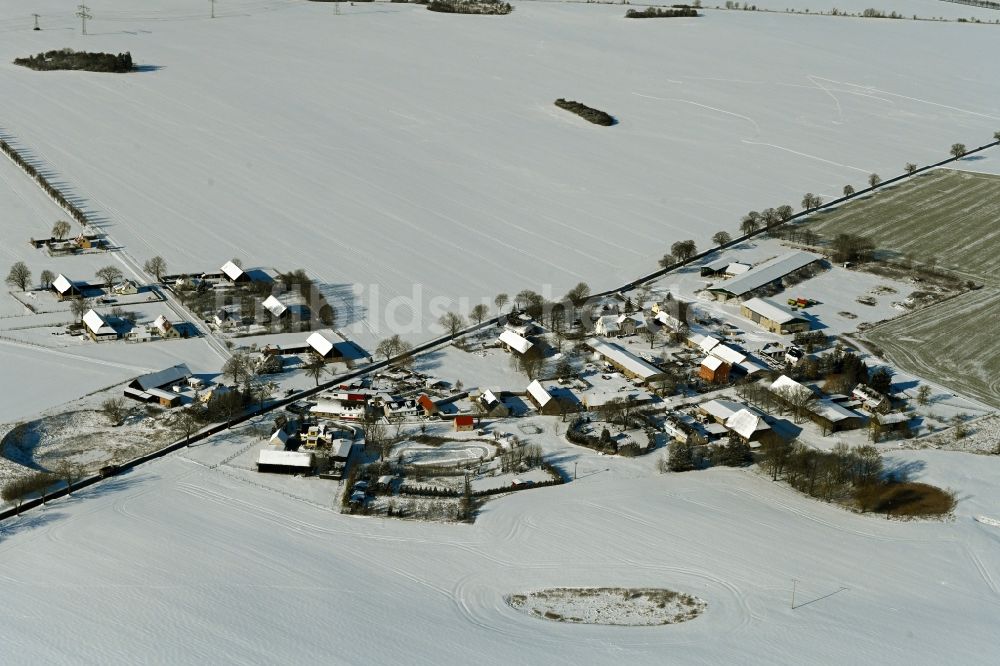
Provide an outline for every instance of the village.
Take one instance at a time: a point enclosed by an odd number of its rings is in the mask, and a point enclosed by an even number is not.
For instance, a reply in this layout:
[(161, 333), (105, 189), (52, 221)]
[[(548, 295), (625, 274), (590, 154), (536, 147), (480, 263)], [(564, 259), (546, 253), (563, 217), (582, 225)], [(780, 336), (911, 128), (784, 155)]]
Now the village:
[[(574, 481), (575, 471), (552, 463), (550, 435), (602, 456), (657, 456), (661, 471), (686, 471), (714, 465), (742, 466), (795, 446), (827, 451), (840, 447), (899, 447), (918, 436), (961, 426), (962, 416), (932, 406), (943, 398), (935, 387), (915, 381), (894, 382), (895, 370), (863, 360), (871, 355), (850, 341), (850, 330), (900, 311), (900, 301), (878, 304), (877, 295), (905, 297), (906, 285), (831, 263), (828, 257), (771, 239), (760, 239), (674, 275), (631, 290), (593, 296), (582, 282), (563, 301), (547, 302), (531, 290), (495, 298), (493, 318), (419, 354), (397, 335), (383, 340), (378, 350), (365, 350), (336, 330), (333, 309), (305, 273), (243, 268), (233, 260), (210, 272), (158, 276), (158, 282), (146, 286), (104, 271), (101, 285), (59, 275), (26, 297), (36, 314), (68, 308), (80, 318), (64, 330), (84, 343), (125, 344), (214, 337), (230, 354), (220, 371), (193, 372), (184, 361), (139, 376), (102, 394), (99, 408), (123, 434), (132, 424), (158, 422), (176, 437), (188, 439), (213, 423), (233, 424), (256, 412), (262, 420), (229, 465), (329, 484), (331, 503), (346, 512), (408, 518), (473, 521), (477, 507), (489, 497)], [(103, 477), (112, 475), (127, 461), (112, 453), (87, 459)], [(188, 319), (147, 314), (150, 306), (188, 314)], [(824, 279), (845, 285), (834, 297)], [(440, 326), (455, 325), (460, 316), (448, 314)], [(481, 323), (488, 313), (485, 304), (477, 312)], [(142, 316), (121, 310), (141, 307)]]

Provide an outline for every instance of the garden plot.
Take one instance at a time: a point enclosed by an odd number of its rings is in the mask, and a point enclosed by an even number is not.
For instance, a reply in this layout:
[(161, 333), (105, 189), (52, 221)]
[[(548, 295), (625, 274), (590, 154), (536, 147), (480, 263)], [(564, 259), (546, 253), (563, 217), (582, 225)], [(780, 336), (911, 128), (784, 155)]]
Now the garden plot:
[(649, 626), (675, 624), (693, 619), (705, 611), (707, 603), (699, 598), (665, 589), (643, 588), (555, 588), (530, 593), (509, 595), (506, 600), (515, 609), (542, 618), (566, 623), (629, 626)]

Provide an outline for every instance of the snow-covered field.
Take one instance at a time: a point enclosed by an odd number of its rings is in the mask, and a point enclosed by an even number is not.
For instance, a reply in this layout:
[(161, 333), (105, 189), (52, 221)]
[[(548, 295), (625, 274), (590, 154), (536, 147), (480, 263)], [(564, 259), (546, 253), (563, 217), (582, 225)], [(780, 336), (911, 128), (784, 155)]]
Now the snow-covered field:
[[(562, 486), (526, 491), (488, 502), (474, 526), (349, 517), (325, 507), (334, 503), (296, 499), (293, 487), (311, 480), (268, 476), (292, 492), (279, 492), (209, 467), (247, 446), (244, 441), (217, 440), (168, 457), (3, 525), (0, 560), (3, 572), (5, 621), (0, 627), (6, 659), (20, 663), (313, 663), (466, 664), (471, 653), (481, 663), (600, 663), (663, 664), (664, 654), (681, 663), (843, 664), (863, 660), (886, 664), (989, 662), (995, 653), (992, 629), (1000, 600), (1000, 530), (973, 517), (999, 518), (1000, 458), (932, 451), (902, 452), (893, 456), (919, 479), (958, 489), (960, 500), (954, 521), (905, 523), (858, 515), (809, 499), (742, 469), (658, 476), (653, 455), (629, 460), (608, 457), (562, 443), (553, 433), (555, 419), (536, 419), (545, 432), (533, 439), (564, 467), (579, 462), (579, 480)], [(692, 621), (660, 628), (583, 626), (541, 621), (510, 608), (504, 595), (552, 587), (660, 587), (689, 593), (708, 602), (705, 614)], [(794, 577), (797, 609), (789, 608)]]

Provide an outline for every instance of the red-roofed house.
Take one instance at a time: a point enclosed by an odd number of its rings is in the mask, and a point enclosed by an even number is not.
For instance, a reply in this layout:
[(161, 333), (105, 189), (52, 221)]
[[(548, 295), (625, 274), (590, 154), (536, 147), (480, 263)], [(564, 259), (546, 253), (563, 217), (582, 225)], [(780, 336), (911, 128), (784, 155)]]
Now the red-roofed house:
[(459, 415), (454, 420), (454, 427), (455, 431), (471, 431), (474, 427), (474, 417), (471, 415)]

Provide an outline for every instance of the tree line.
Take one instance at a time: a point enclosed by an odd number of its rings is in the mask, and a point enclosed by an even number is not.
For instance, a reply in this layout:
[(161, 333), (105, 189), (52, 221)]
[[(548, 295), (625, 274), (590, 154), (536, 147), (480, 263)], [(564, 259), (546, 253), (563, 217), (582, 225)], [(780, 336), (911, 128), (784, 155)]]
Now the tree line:
[(72, 218), (85, 228), (88, 224), (87, 217), (76, 205), (69, 201), (61, 191), (50, 183), (45, 176), (38, 172), (36, 168), (23, 158), (14, 147), (4, 140), (0, 138), (0, 150), (27, 174), (34, 179), (45, 192), (59, 205), (70, 214)]

